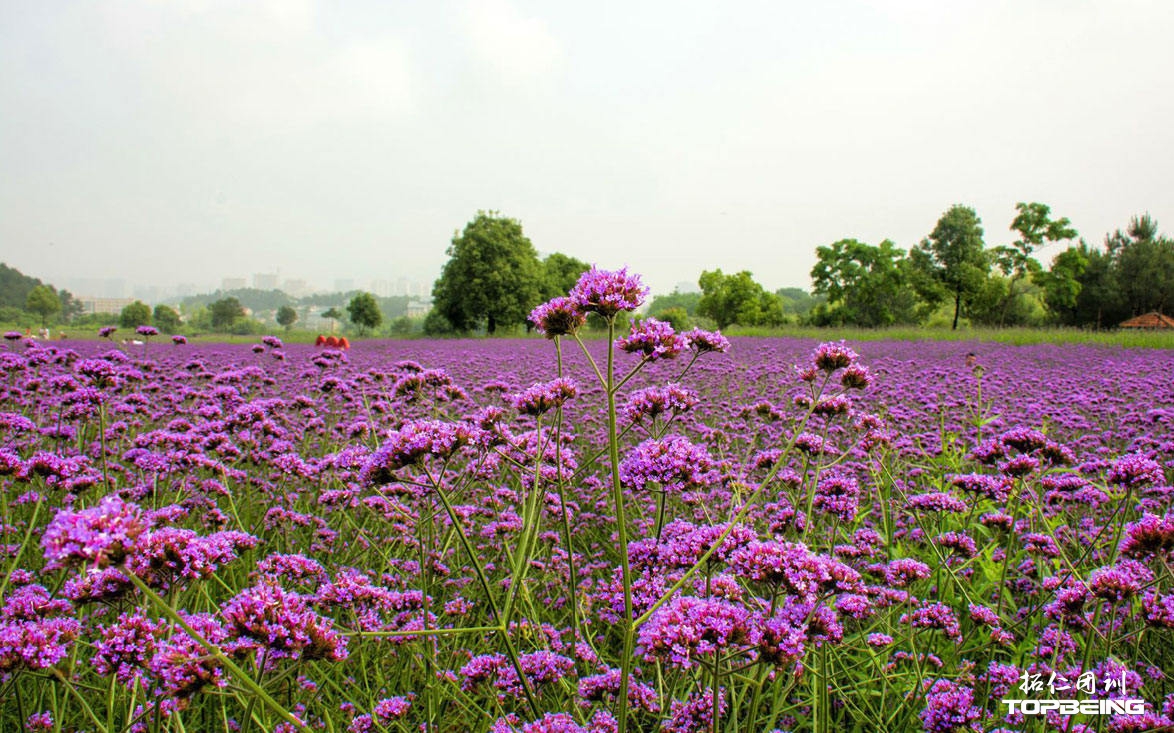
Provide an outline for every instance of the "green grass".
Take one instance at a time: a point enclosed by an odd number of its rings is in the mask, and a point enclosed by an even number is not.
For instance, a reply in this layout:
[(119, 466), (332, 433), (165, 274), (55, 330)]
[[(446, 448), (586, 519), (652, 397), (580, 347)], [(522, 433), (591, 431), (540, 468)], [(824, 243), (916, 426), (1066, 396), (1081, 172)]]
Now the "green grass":
[(726, 335), (767, 337), (771, 336), (858, 341), (889, 340), (916, 341), (932, 340), (939, 341), (974, 341), (1024, 345), (1049, 343), (1060, 344), (1089, 344), (1135, 348), (1174, 349), (1174, 331), (1132, 330), (1093, 331), (1069, 328), (972, 328), (953, 330), (922, 327), (901, 327), (870, 329), (846, 327), (826, 328), (792, 326), (780, 328), (746, 328), (735, 326), (725, 331)]
[[(1134, 348), (1174, 349), (1174, 331), (1120, 329), (1097, 331), (1069, 328), (963, 328), (956, 331), (940, 328), (910, 326), (874, 329), (850, 327), (826, 327), (786, 326), (778, 328), (758, 327), (745, 327), (734, 325), (723, 332), (728, 336), (808, 338), (822, 340), (874, 341), (885, 340), (916, 341), (974, 341), (1020, 345), (1043, 344), (1087, 344)], [(262, 335), (243, 335), (202, 333), (188, 335), (190, 343), (259, 343)], [(294, 328), (288, 332), (279, 327), (267, 333), (277, 336), (287, 343), (314, 343), (319, 332)], [(68, 339), (97, 340), (97, 327), (71, 327), (58, 325), (53, 328), (54, 342), (58, 333), (64, 331)], [(385, 339), (428, 338), (415, 332), (408, 336), (390, 336), (383, 334), (367, 337), (347, 334), (348, 341), (357, 342), (370, 338)], [(528, 335), (519, 330), (501, 335), (505, 338), (526, 338), (543, 339), (543, 335), (533, 332)], [(604, 336), (605, 332), (588, 329), (582, 334), (585, 339), (590, 340)], [(171, 347), (169, 334), (152, 338), (152, 343)], [(132, 336), (132, 329), (120, 329), (115, 334), (115, 342)], [(0, 324), (0, 331), (20, 330), (8, 324)]]

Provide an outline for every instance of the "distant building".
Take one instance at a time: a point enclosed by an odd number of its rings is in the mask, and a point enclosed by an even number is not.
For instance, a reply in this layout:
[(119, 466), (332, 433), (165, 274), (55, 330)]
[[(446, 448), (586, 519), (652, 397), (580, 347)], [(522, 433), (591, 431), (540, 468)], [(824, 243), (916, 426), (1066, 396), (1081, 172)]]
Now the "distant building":
[(245, 278), (227, 277), (222, 279), (221, 289), (225, 291), (238, 290), (245, 289), (247, 286), (247, 281)]
[(274, 290), (278, 289), (278, 275), (275, 273), (253, 273), (252, 278), (253, 288), (260, 290)]
[(391, 281), (384, 279), (371, 280), (371, 292), (375, 295), (382, 298), (390, 297), (395, 294)]
[(152, 285), (139, 285), (134, 288), (133, 294), (135, 298), (149, 304), (157, 303), (163, 299), (163, 292), (162, 288)]
[(122, 309), (134, 302), (134, 299), (128, 298), (84, 297), (77, 298), (82, 303), (83, 312), (87, 314), (120, 314)]
[(281, 289), (290, 296), (297, 298), (301, 298), (311, 294), (313, 290), (306, 279), (286, 279), (282, 284)]
[(1122, 328), (1139, 329), (1174, 329), (1174, 319), (1157, 311), (1153, 311), (1130, 319), (1118, 325)]
[(428, 314), (432, 307), (431, 301), (416, 300), (412, 300), (407, 304), (406, 315), (410, 318), (414, 318), (424, 316)]

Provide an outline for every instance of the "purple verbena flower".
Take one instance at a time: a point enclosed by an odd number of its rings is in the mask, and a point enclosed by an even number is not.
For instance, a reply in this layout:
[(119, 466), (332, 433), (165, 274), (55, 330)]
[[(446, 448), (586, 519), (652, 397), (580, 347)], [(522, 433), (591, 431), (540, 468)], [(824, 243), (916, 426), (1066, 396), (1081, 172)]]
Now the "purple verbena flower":
[(563, 296), (554, 298), (532, 310), (529, 316), (530, 322), (534, 324), (537, 331), (543, 334), (550, 340), (558, 336), (574, 334), (586, 322), (586, 314), (572, 298)]
[(648, 362), (677, 357), (687, 346), (688, 342), (685, 336), (676, 333), (671, 324), (652, 318), (647, 318), (638, 322), (633, 321), (628, 336), (617, 339), (616, 345), (622, 352), (641, 354)]
[(574, 381), (566, 378), (560, 378), (549, 382), (537, 383), (520, 393), (505, 396), (506, 402), (512, 406), (521, 414), (534, 415), (541, 415), (564, 404), (568, 400), (576, 396), (578, 390)]
[(625, 267), (615, 271), (604, 271), (593, 267), (582, 274), (579, 280), (569, 293), (569, 298), (580, 311), (597, 313), (606, 318), (611, 318), (622, 311), (632, 311), (638, 309), (644, 302), (650, 289), (643, 285), (639, 275), (630, 275)]
[(125, 501), (116, 495), (110, 495), (101, 500), (96, 506), (78, 511), (59, 510), (44, 532), (42, 543), (49, 568), (56, 568), (85, 563), (98, 567), (118, 564), (134, 549), (139, 537), (150, 528), (145, 514), (138, 505)]

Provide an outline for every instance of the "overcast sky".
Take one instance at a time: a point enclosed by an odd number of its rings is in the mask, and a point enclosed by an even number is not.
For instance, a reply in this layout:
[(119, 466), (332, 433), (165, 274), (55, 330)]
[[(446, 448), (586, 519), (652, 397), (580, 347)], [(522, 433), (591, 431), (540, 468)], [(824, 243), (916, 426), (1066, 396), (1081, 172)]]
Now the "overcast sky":
[(326, 285), (339, 278), (435, 279), (454, 232), (485, 208), (519, 219), (539, 252), (561, 251), (609, 269), (629, 265), (660, 293), (709, 269), (751, 270), (766, 287), (809, 286), (815, 247), (848, 237), (913, 247), (955, 202), (973, 206), (983, 221), (988, 246), (1007, 243), (1016, 201), (1044, 201), (1094, 243), (1146, 210), (1174, 232), (1174, 77), (1174, 2), (1117, 0), (697, 2), (469, 0), (440, 1), (0, 0), (0, 260), (45, 280), (122, 277), (137, 283), (218, 285), (222, 277), (274, 271)]

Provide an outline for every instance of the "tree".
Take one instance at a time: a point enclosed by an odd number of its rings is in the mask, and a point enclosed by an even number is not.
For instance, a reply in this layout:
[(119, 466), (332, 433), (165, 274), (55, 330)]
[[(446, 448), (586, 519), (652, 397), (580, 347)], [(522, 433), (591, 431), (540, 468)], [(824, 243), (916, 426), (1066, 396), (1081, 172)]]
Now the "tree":
[(590, 269), (590, 265), (576, 258), (556, 252), (551, 254), (541, 261), (542, 269), (542, 286), (541, 299), (545, 301), (560, 296), (565, 296), (578, 281), (581, 275)]
[(25, 310), (40, 316), (42, 327), (46, 326), (50, 316), (62, 310), (62, 301), (52, 287), (43, 284), (34, 286), (29, 292), (25, 301)]
[(151, 310), (149, 306), (141, 301), (137, 300), (123, 308), (120, 314), (119, 322), (122, 327), (133, 329), (143, 325), (149, 325), (151, 322)]
[(1044, 290), (1044, 302), (1054, 318), (1064, 323), (1071, 323), (1082, 286), (1081, 279), (1089, 264), (1089, 246), (1082, 240), (1079, 247), (1071, 246), (1054, 257), (1050, 270), (1041, 272), (1034, 277)]
[(80, 316), (85, 313), (85, 308), (82, 302), (75, 297), (67, 290), (63, 290), (56, 291), (61, 299), (62, 307), (62, 319), (66, 322), (70, 322), (76, 317)]
[(999, 246), (992, 250), (995, 264), (1007, 278), (1006, 291), (1000, 300), (998, 325), (1005, 325), (1011, 307), (1016, 298), (1016, 284), (1029, 276), (1033, 278), (1043, 270), (1033, 255), (1035, 249), (1046, 242), (1050, 243), (1075, 238), (1078, 232), (1071, 227), (1068, 217), (1051, 220), (1050, 206), (1037, 202), (1029, 203), (1016, 203), (1017, 215), (1009, 228), (1020, 235), (1010, 246)]
[(281, 306), (276, 313), (276, 322), (288, 331), (291, 327), (298, 319), (298, 315), (296, 309), (287, 304)]
[(980, 291), (989, 272), (990, 264), (984, 251), (982, 222), (971, 208), (955, 204), (940, 218), (931, 234), (910, 253), (911, 262), (921, 277), (914, 277), (914, 283), (924, 299), (931, 303), (937, 303), (947, 297), (954, 297), (953, 329), (956, 330), (963, 304)]
[(818, 305), (826, 301), (826, 297), (811, 294), (800, 288), (791, 287), (777, 289), (776, 294), (782, 302), (784, 314), (792, 314), (801, 319), (805, 317)]
[(1106, 239), (1106, 248), (1114, 261), (1118, 284), (1128, 317), (1154, 311), (1162, 312), (1174, 305), (1174, 240), (1159, 235), (1157, 222), (1146, 214), (1139, 217), (1133, 217), (1125, 233), (1119, 229)]
[(657, 295), (653, 297), (648, 309), (649, 315), (661, 319), (658, 314), (673, 309), (680, 309), (690, 316), (697, 315), (697, 308), (702, 296), (702, 292), (690, 292), (682, 293), (675, 289), (672, 293), (665, 295)]
[(868, 327), (888, 326), (899, 323), (911, 323), (915, 321), (916, 298), (909, 287), (908, 266), (904, 251), (885, 239), (878, 247), (851, 239), (845, 239), (817, 249), (817, 264), (812, 268), (813, 293), (827, 297), (828, 303), (821, 311), (817, 319), (825, 325), (846, 323)]
[(209, 306), (211, 325), (214, 330), (230, 330), (237, 322), (245, 317), (245, 311), (238, 298), (229, 296), (212, 302)]
[(523, 232), (522, 225), (517, 220), (500, 216), (497, 212), (479, 211), (475, 219), (466, 226), (463, 232), (455, 234), (447, 251), (450, 258), (433, 288), (434, 310), (441, 315), (458, 331), (467, 331), (484, 322), (487, 334), (494, 335), (499, 325), (522, 325), (530, 311), (542, 301), (543, 269), (533, 245)]
[(778, 325), (783, 322), (782, 305), (780, 299), (753, 280), (752, 273), (744, 271), (728, 276), (718, 270), (703, 272), (698, 280), (703, 293), (697, 305), (697, 314), (714, 319), (719, 329), (723, 329), (734, 323), (747, 326), (760, 325)]
[(177, 334), (181, 327), (181, 320), (178, 312), (173, 308), (166, 305), (160, 304), (155, 307), (153, 314), (153, 320), (156, 327), (162, 332), (166, 334)]
[(331, 319), (331, 330), (333, 334), (336, 327), (337, 321), (343, 319), (343, 313), (336, 307), (332, 307), (319, 315), (323, 318)]
[(351, 299), (347, 307), (350, 320), (359, 327), (361, 333), (365, 334), (370, 330), (376, 329), (382, 322), (383, 316), (375, 297), (371, 293), (360, 292)]

